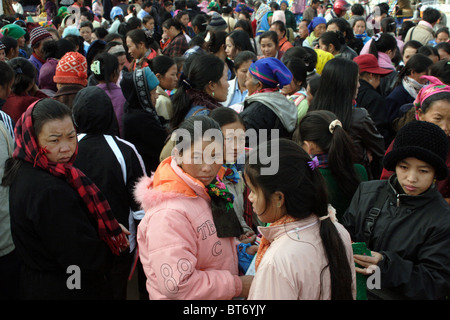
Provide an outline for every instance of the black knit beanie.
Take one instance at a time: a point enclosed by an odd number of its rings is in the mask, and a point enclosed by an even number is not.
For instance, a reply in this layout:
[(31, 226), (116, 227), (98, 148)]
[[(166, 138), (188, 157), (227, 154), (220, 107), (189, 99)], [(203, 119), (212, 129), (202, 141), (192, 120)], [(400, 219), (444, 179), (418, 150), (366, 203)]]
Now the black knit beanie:
[(424, 121), (416, 121), (416, 120), (407, 124), (399, 130), (395, 138), (392, 151), (385, 155), (383, 162), (384, 168), (390, 171), (394, 171), (398, 162), (409, 157), (413, 157), (423, 161), (431, 165), (436, 170), (436, 180), (444, 180), (448, 175), (449, 171), (446, 164), (446, 160), (449, 147), (449, 142), (446, 133), (438, 126), (432, 123)]

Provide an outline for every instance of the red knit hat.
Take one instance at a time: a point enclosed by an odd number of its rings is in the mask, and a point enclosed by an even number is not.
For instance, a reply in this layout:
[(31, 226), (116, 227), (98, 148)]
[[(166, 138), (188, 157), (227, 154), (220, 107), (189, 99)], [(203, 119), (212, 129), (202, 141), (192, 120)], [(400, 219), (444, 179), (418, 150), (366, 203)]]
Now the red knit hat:
[(81, 54), (77, 52), (68, 52), (60, 59), (57, 65), (55, 75), (53, 79), (55, 83), (79, 84), (85, 86), (87, 85), (87, 62), (85, 57)]
[(52, 38), (52, 37), (51, 33), (41, 26), (39, 26), (34, 28), (33, 28), (30, 33), (30, 42), (32, 47), (33, 47), (38, 43), (43, 40), (48, 38)]

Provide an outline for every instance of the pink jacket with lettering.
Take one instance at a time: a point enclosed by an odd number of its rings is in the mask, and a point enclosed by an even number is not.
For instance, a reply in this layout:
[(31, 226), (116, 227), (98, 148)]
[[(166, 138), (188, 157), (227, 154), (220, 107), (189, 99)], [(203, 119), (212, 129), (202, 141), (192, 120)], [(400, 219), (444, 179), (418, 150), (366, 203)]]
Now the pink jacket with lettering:
[(239, 295), (242, 289), (242, 285), (238, 275), (238, 262), (235, 238), (218, 238), (214, 224), (210, 206), (210, 198), (201, 182), (187, 174), (169, 157), (161, 163), (152, 177), (145, 177), (140, 180), (135, 189), (135, 197), (142, 206), (146, 213), (138, 227), (137, 238), (139, 249), (139, 254), (147, 279), (147, 289), (149, 293), (150, 299), (186, 299), (190, 300), (199, 299), (230, 299)]

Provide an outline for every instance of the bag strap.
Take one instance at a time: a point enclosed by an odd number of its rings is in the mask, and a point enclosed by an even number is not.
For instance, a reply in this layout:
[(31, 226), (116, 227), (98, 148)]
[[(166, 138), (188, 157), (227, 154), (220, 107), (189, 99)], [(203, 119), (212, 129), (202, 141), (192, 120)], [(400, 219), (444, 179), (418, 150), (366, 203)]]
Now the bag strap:
[(363, 232), (366, 242), (367, 247), (370, 247), (370, 244), (374, 227), (377, 220), (382, 210), (384, 203), (385, 203), (388, 196), (387, 186), (385, 186), (382, 190), (374, 205), (370, 210), (367, 216), (364, 221), (364, 225)]

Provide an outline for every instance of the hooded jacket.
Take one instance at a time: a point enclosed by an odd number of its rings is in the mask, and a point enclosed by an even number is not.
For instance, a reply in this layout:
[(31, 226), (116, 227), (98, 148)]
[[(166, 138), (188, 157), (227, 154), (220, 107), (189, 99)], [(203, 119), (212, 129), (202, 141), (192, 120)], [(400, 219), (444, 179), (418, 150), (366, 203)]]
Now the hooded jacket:
[[(139, 160), (140, 156), (130, 144), (118, 138), (118, 124), (110, 98), (103, 90), (95, 86), (90, 86), (80, 91), (75, 98), (73, 108), (73, 117), (76, 124), (78, 133), (84, 134), (81, 139), (79, 135), (78, 155), (73, 165), (84, 172), (100, 189), (107, 199), (117, 220), (127, 228), (129, 219), (130, 211), (139, 211), (141, 207), (134, 201), (133, 192), (134, 185), (138, 179), (144, 175), (144, 171)], [(108, 137), (113, 139), (123, 157), (126, 181), (124, 179), (124, 174), (120, 163), (113, 150), (107, 142)]]
[[(214, 300), (225, 299), (230, 299), (239, 295), (242, 289), (242, 283), (238, 276), (238, 261), (235, 238), (219, 238), (216, 231), (210, 205), (210, 198), (201, 182), (184, 172), (177, 164), (175, 160), (170, 157), (163, 160), (151, 178), (145, 177), (140, 180), (135, 189), (135, 197), (146, 213), (138, 228), (138, 242), (140, 253), (140, 257), (147, 279), (147, 289), (151, 299), (171, 299), (194, 300), (210, 299)], [(224, 174), (223, 166), (219, 172), (219, 176)]]
[[(291, 137), (297, 123), (297, 109), (294, 102), (288, 100), (285, 96), (278, 92), (263, 92), (248, 96), (244, 101), (244, 109), (240, 114), (245, 124), (247, 129), (254, 129), (256, 130), (265, 129), (269, 130), (274, 129), (279, 129), (279, 138)], [(270, 136), (268, 132), (268, 140)]]
[[(450, 291), (450, 255), (448, 249), (450, 245), (450, 208), (434, 185), (421, 195), (413, 196), (398, 192), (397, 179), (395, 173), (389, 180), (371, 181), (361, 183), (354, 196), (348, 209), (343, 217), (342, 223), (350, 233), (353, 241), (365, 241), (369, 249), (383, 254), (383, 259), (378, 264), (380, 271), (381, 291), (388, 292), (396, 297), (415, 299), (443, 299)], [(381, 207), (381, 211), (375, 222), (371, 237), (367, 238), (364, 233), (365, 220), (370, 210), (375, 207), (377, 199), (381, 197), (385, 199)], [(380, 291), (373, 289), (374, 294)]]

